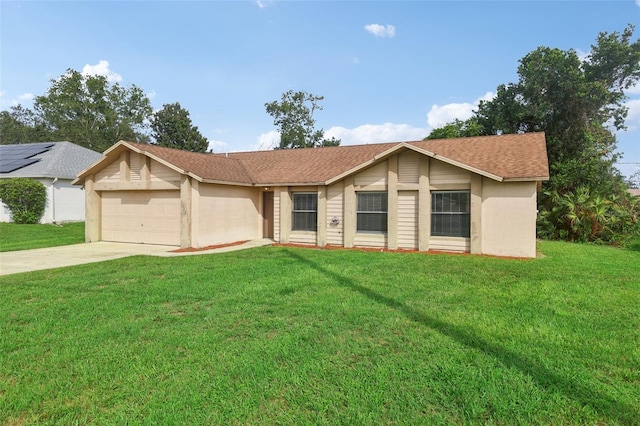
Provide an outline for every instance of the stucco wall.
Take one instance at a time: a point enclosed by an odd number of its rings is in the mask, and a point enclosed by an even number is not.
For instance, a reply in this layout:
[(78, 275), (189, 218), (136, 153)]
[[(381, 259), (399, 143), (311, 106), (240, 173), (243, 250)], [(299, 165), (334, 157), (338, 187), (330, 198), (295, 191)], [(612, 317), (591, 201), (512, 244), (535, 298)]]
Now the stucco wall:
[(237, 186), (230, 186), (199, 183), (197, 207), (193, 213), (197, 215), (197, 230), (193, 229), (198, 241), (196, 247), (205, 247), (209, 245), (222, 244), (260, 238), (262, 233), (262, 217), (259, 209), (261, 198), (259, 189)]
[(537, 213), (536, 196), (536, 182), (498, 182), (483, 177), (482, 186), (482, 253), (501, 256), (524, 257), (536, 257), (536, 217)]

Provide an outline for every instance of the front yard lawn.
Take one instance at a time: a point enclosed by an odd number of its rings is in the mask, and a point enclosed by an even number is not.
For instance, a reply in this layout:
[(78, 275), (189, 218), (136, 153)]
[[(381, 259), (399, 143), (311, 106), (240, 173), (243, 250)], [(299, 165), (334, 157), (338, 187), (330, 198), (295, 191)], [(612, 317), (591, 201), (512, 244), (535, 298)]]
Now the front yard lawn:
[(220, 254), (170, 258), (136, 257), (95, 264), (0, 277), (0, 424), (553, 424), (637, 424), (640, 414), (640, 253), (629, 250), (546, 241), (539, 246), (545, 257), (533, 260), (513, 260), (474, 256), (410, 254), (270, 247)]
[(0, 252), (41, 248), (74, 244), (83, 243), (85, 239), (84, 232), (84, 222), (76, 222), (64, 223), (59, 225), (45, 224), (20, 224), (0, 222)]

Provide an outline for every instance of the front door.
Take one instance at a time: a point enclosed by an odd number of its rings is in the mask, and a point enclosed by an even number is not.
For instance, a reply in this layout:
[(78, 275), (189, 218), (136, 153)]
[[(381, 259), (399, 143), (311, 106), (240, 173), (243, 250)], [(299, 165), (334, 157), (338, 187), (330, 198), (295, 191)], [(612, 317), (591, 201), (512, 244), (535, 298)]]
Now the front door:
[(262, 208), (263, 216), (263, 238), (274, 238), (274, 192), (263, 192), (263, 210)]

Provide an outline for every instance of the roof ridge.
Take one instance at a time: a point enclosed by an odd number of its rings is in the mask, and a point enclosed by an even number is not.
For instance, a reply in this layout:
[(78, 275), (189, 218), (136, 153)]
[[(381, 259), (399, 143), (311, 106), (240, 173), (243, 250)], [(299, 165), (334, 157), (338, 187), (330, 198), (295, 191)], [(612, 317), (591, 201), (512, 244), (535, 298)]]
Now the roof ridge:
[[(52, 155), (48, 162), (46, 163), (43, 171), (43, 175), (53, 175), (54, 168), (59, 158), (61, 158), (63, 151), (65, 151), (68, 146), (69, 142), (53, 142), (53, 146), (50, 149)], [(44, 154), (48, 151), (45, 152), (38, 155)]]

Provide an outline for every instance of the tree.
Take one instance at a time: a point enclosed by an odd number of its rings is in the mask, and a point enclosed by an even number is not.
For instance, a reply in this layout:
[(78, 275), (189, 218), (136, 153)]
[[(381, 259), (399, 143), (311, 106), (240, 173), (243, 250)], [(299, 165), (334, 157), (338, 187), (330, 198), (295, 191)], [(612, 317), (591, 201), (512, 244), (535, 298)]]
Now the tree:
[(209, 144), (208, 140), (200, 133), (197, 127), (193, 125), (188, 111), (182, 108), (178, 102), (171, 104), (164, 104), (162, 109), (153, 114), (151, 122), (152, 136), (155, 140), (156, 144), (167, 147), (181, 149), (194, 152), (206, 152)]
[(630, 188), (640, 188), (640, 167), (638, 167), (636, 171), (628, 178), (627, 183)]
[(482, 127), (479, 125), (477, 117), (474, 116), (464, 121), (456, 119), (452, 122), (445, 124), (443, 127), (434, 129), (424, 140), (457, 138), (466, 137), (478, 136), (482, 135)]
[(37, 118), (33, 111), (20, 105), (10, 107), (12, 111), (0, 111), (0, 144), (13, 144), (48, 141), (53, 140), (52, 134), (47, 130), (45, 125)]
[(51, 79), (51, 85), (45, 95), (36, 97), (34, 103), (35, 114), (56, 140), (67, 140), (97, 151), (103, 151), (119, 140), (127, 140), (147, 142), (148, 138), (145, 132), (147, 126), (145, 122), (153, 112), (149, 100), (142, 90), (134, 85), (125, 88), (117, 83), (110, 83), (105, 76), (95, 75), (85, 75), (69, 68), (66, 73), (56, 79)]
[(281, 101), (275, 101), (265, 104), (266, 112), (274, 118), (274, 123), (279, 129), (281, 137), (280, 144), (278, 149), (297, 148), (304, 148), (326, 146), (339, 146), (340, 140), (335, 138), (325, 139), (323, 129), (315, 130), (315, 122), (313, 115), (315, 111), (323, 109), (319, 102), (323, 100), (324, 96), (318, 96), (302, 91), (296, 91), (290, 90), (282, 94)]
[[(637, 205), (630, 204), (622, 177), (614, 166), (617, 159), (615, 130), (623, 130), (627, 112), (625, 91), (640, 81), (640, 40), (632, 41), (634, 27), (630, 25), (621, 33), (600, 33), (587, 58), (581, 60), (575, 51), (540, 47), (523, 57), (518, 68), (519, 82), (499, 86), (495, 99), (481, 102), (474, 116), (481, 134), (514, 133), (545, 131), (551, 178), (543, 185), (544, 190), (539, 199), (539, 208), (546, 234), (574, 240), (616, 238), (612, 233), (601, 231), (605, 229), (638, 229), (633, 226), (605, 226), (603, 212), (617, 211), (616, 215), (637, 222)], [(578, 223), (589, 223), (589, 232), (582, 232), (577, 236), (575, 229)], [(591, 212), (587, 221), (580, 219), (582, 212)], [(434, 131), (446, 136), (448, 132), (446, 127)], [(556, 214), (564, 209), (573, 213)], [(620, 209), (627, 209), (626, 214), (619, 213)], [(573, 214), (577, 219), (565, 220)], [(456, 122), (448, 124), (455, 128)]]

